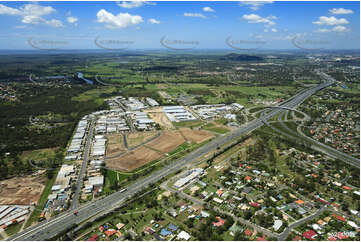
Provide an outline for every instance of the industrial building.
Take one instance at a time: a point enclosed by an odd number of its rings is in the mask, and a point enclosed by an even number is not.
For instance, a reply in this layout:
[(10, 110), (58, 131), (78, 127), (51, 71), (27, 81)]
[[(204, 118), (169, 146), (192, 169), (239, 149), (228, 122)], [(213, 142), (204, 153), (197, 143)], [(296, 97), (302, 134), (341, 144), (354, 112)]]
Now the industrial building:
[(104, 160), (91, 160), (89, 164), (91, 168), (96, 169), (100, 169), (103, 165), (104, 167), (105, 162), (104, 164)]
[(91, 155), (94, 157), (101, 157), (105, 156), (106, 150), (106, 138), (104, 136), (100, 135), (96, 135), (94, 138), (92, 148)]
[(201, 168), (197, 168), (187, 172), (186, 175), (179, 179), (174, 183), (174, 187), (178, 188), (178, 189), (182, 187), (190, 182), (196, 178), (203, 174), (204, 170)]
[(182, 106), (166, 106), (162, 108), (164, 109), (163, 110), (166, 115), (171, 122), (191, 121), (196, 120), (196, 118)]
[(125, 118), (126, 113), (122, 112), (124, 111), (118, 111), (112, 110), (99, 116), (95, 127), (95, 133), (98, 134), (114, 133), (124, 131), (129, 131), (130, 129), (127, 124)]
[(127, 110), (132, 111), (136, 111), (141, 110), (148, 107), (147, 106), (147, 105), (138, 100), (137, 98), (133, 97), (129, 97), (128, 100), (123, 100), (122, 103), (126, 108)]
[(51, 190), (55, 192), (61, 192), (67, 190), (70, 186), (71, 179), (71, 175), (75, 173), (75, 167), (72, 165), (63, 164), (60, 169), (57, 176), (53, 186)]
[(67, 151), (67, 155), (64, 160), (72, 160), (81, 159), (82, 154), (82, 150), (85, 142), (85, 135), (89, 125), (88, 122), (86, 115), (82, 120), (79, 121), (77, 128), (70, 144)]
[(236, 120), (236, 116), (231, 112), (236, 112), (244, 108), (243, 106), (237, 103), (233, 103), (230, 105), (223, 104), (205, 105), (195, 105), (191, 107), (197, 114), (201, 119), (206, 120), (210, 120), (220, 118), (225, 118), (231, 120)]
[(147, 113), (139, 111), (134, 111), (136, 112), (129, 112), (129, 116), (130, 115), (134, 125), (135, 126), (137, 130), (143, 131), (146, 130), (150, 130), (154, 128), (155, 122), (151, 119), (149, 119)]
[(45, 214), (49, 214), (55, 211), (61, 211), (65, 209), (68, 198), (69, 199), (71, 191), (71, 185), (74, 180), (75, 182), (76, 174), (76, 169), (74, 165), (63, 164), (60, 169), (57, 176), (55, 181), (51, 189), (51, 193), (52, 194), (48, 195), (47, 201), (41, 214), (40, 219), (43, 219), (45, 216)]
[(87, 181), (85, 181), (85, 187), (84, 191), (86, 194), (91, 193), (96, 190), (97, 192), (101, 192), (104, 184), (104, 176), (100, 175), (101, 176), (97, 176), (89, 177)]
[(148, 104), (152, 107), (160, 106), (159, 105), (159, 103), (155, 100), (151, 98), (147, 97), (146, 100)]
[(10, 205), (3, 205), (5, 206), (0, 206), (0, 228), (5, 229), (11, 225), (14, 224), (19, 223), (25, 220), (26, 216), (29, 214), (30, 210), (30, 206)]

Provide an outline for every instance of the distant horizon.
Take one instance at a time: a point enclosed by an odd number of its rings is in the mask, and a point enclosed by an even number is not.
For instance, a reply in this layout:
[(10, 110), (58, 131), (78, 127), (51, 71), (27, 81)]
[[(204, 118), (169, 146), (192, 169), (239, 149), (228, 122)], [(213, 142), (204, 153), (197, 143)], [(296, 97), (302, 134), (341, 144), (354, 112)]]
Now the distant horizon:
[(30, 49), (0, 49), (0, 52), (24, 51), (31, 52), (42, 52), (42, 53), (46, 52), (51, 53), (51, 52), (74, 51), (94, 51), (110, 53), (120, 53), (124, 52), (125, 53), (141, 51), (156, 51), (176, 53), (180, 53), (185, 52), (189, 53), (201, 51), (215, 51), (230, 52), (238, 54), (253, 53), (257, 52), (274, 51), (283, 51), (302, 52), (306, 52), (310, 54), (314, 53), (323, 52), (347, 52), (349, 51), (360, 52), (360, 49), (333, 49), (313, 50), (311, 51), (299, 49), (269, 49), (247, 50), (242, 50), (242, 51), (234, 49), (235, 50), (229, 49), (213, 48), (209, 48), (186, 50), (173, 50), (162, 48), (145, 48), (121, 50), (109, 50), (96, 48), (90, 49), (92, 48), (84, 49), (79, 49), (73, 48), (75, 49), (56, 49), (52, 50)]

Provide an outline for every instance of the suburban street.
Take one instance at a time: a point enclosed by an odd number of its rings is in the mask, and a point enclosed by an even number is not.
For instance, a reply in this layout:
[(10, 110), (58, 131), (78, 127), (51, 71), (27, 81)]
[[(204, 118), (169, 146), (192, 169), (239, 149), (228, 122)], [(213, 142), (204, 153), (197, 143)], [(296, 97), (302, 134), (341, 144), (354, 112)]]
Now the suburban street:
[[(264, 125), (264, 120), (267, 120), (284, 110), (278, 109), (274, 109), (261, 118), (253, 121), (247, 125), (230, 132), (229, 135), (220, 136), (203, 146), (180, 159), (145, 177), (129, 185), (124, 192), (116, 192), (104, 198), (98, 199), (78, 207), (78, 216), (74, 215), (72, 211), (68, 211), (47, 221), (42, 222), (21, 232), (10, 238), (12, 240), (46, 240), (53, 237), (59, 233), (75, 225), (80, 223), (101, 212), (109, 211), (115, 208), (121, 204), (127, 199), (132, 197), (138, 192), (142, 191), (150, 185), (175, 172), (180, 170), (186, 166), (186, 165), (196, 161), (208, 153), (215, 150), (221, 146)], [(318, 91), (333, 84), (333, 79), (298, 93), (292, 98), (280, 104), (281, 107), (289, 108), (293, 108)]]
[(309, 216), (295, 222), (288, 226), (284, 231), (284, 232), (279, 235), (278, 240), (282, 240), (280, 241), (286, 240), (286, 239), (288, 235), (293, 229), (306, 222), (314, 219), (318, 217), (322, 214), (323, 210), (324, 211), (328, 209), (325, 207), (323, 207), (319, 209), (314, 213)]

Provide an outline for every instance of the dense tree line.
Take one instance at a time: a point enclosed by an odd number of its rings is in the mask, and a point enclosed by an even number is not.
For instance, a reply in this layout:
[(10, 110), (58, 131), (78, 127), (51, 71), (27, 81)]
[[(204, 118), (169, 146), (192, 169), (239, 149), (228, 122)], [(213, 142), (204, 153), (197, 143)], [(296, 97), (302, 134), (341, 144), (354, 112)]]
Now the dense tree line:
[[(19, 157), (23, 151), (30, 150), (57, 147), (65, 148), (78, 121), (85, 115), (94, 111), (107, 108), (106, 104), (100, 104), (94, 100), (82, 101), (75, 101), (71, 98), (93, 87), (85, 86), (77, 86), (73, 88), (63, 87), (48, 87), (38, 86), (34, 87), (24, 86), (17, 86), (17, 92), (20, 96), (19, 101), (11, 103), (7, 102), (0, 102), (0, 179), (16, 174), (19, 170), (26, 171), (31, 169), (27, 163), (20, 161)], [(61, 114), (62, 124), (57, 126), (38, 127), (31, 124), (29, 120), (30, 116), (44, 115), (50, 113)]]

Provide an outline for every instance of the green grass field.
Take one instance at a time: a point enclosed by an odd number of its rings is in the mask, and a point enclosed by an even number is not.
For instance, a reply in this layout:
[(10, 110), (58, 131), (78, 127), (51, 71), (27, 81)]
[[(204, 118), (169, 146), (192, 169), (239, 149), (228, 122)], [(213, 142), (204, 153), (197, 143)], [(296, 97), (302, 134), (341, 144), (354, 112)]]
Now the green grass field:
[(175, 122), (171, 123), (176, 127), (180, 128), (181, 127), (187, 127), (189, 128), (194, 127), (198, 127), (202, 125), (203, 123), (203, 121), (198, 120), (196, 121), (191, 121)]
[(168, 153), (168, 155), (172, 155), (186, 149), (190, 147), (191, 145), (186, 142), (184, 143), (179, 146), (174, 150)]
[(203, 129), (214, 132), (221, 134), (223, 134), (228, 132), (231, 130), (218, 126), (217, 126), (211, 123), (206, 124), (204, 127), (203, 125)]
[(15, 234), (21, 229), (22, 223), (18, 223), (13, 225), (12, 225), (8, 227), (5, 231), (8, 236), (11, 236)]
[(21, 156), (20, 157), (21, 160), (26, 161), (30, 160), (39, 161), (46, 161), (44, 160), (55, 158), (55, 153), (56, 149), (52, 148), (46, 148), (48, 149), (43, 149), (28, 151), (23, 152)]
[(84, 101), (95, 100), (96, 103), (100, 105), (104, 102), (103, 100), (111, 94), (113, 94), (115, 95), (119, 93), (119, 89), (118, 89), (115, 87), (98, 87), (100, 88), (93, 89), (82, 93), (77, 96), (72, 98), (73, 101), (77, 101), (81, 102)]
[(104, 193), (108, 193), (113, 191), (112, 187), (111, 189), (112, 184), (114, 184), (117, 180), (119, 185), (121, 185), (121, 184), (124, 180), (130, 176), (131, 175), (124, 174), (111, 170), (107, 169), (106, 172), (104, 188)]

